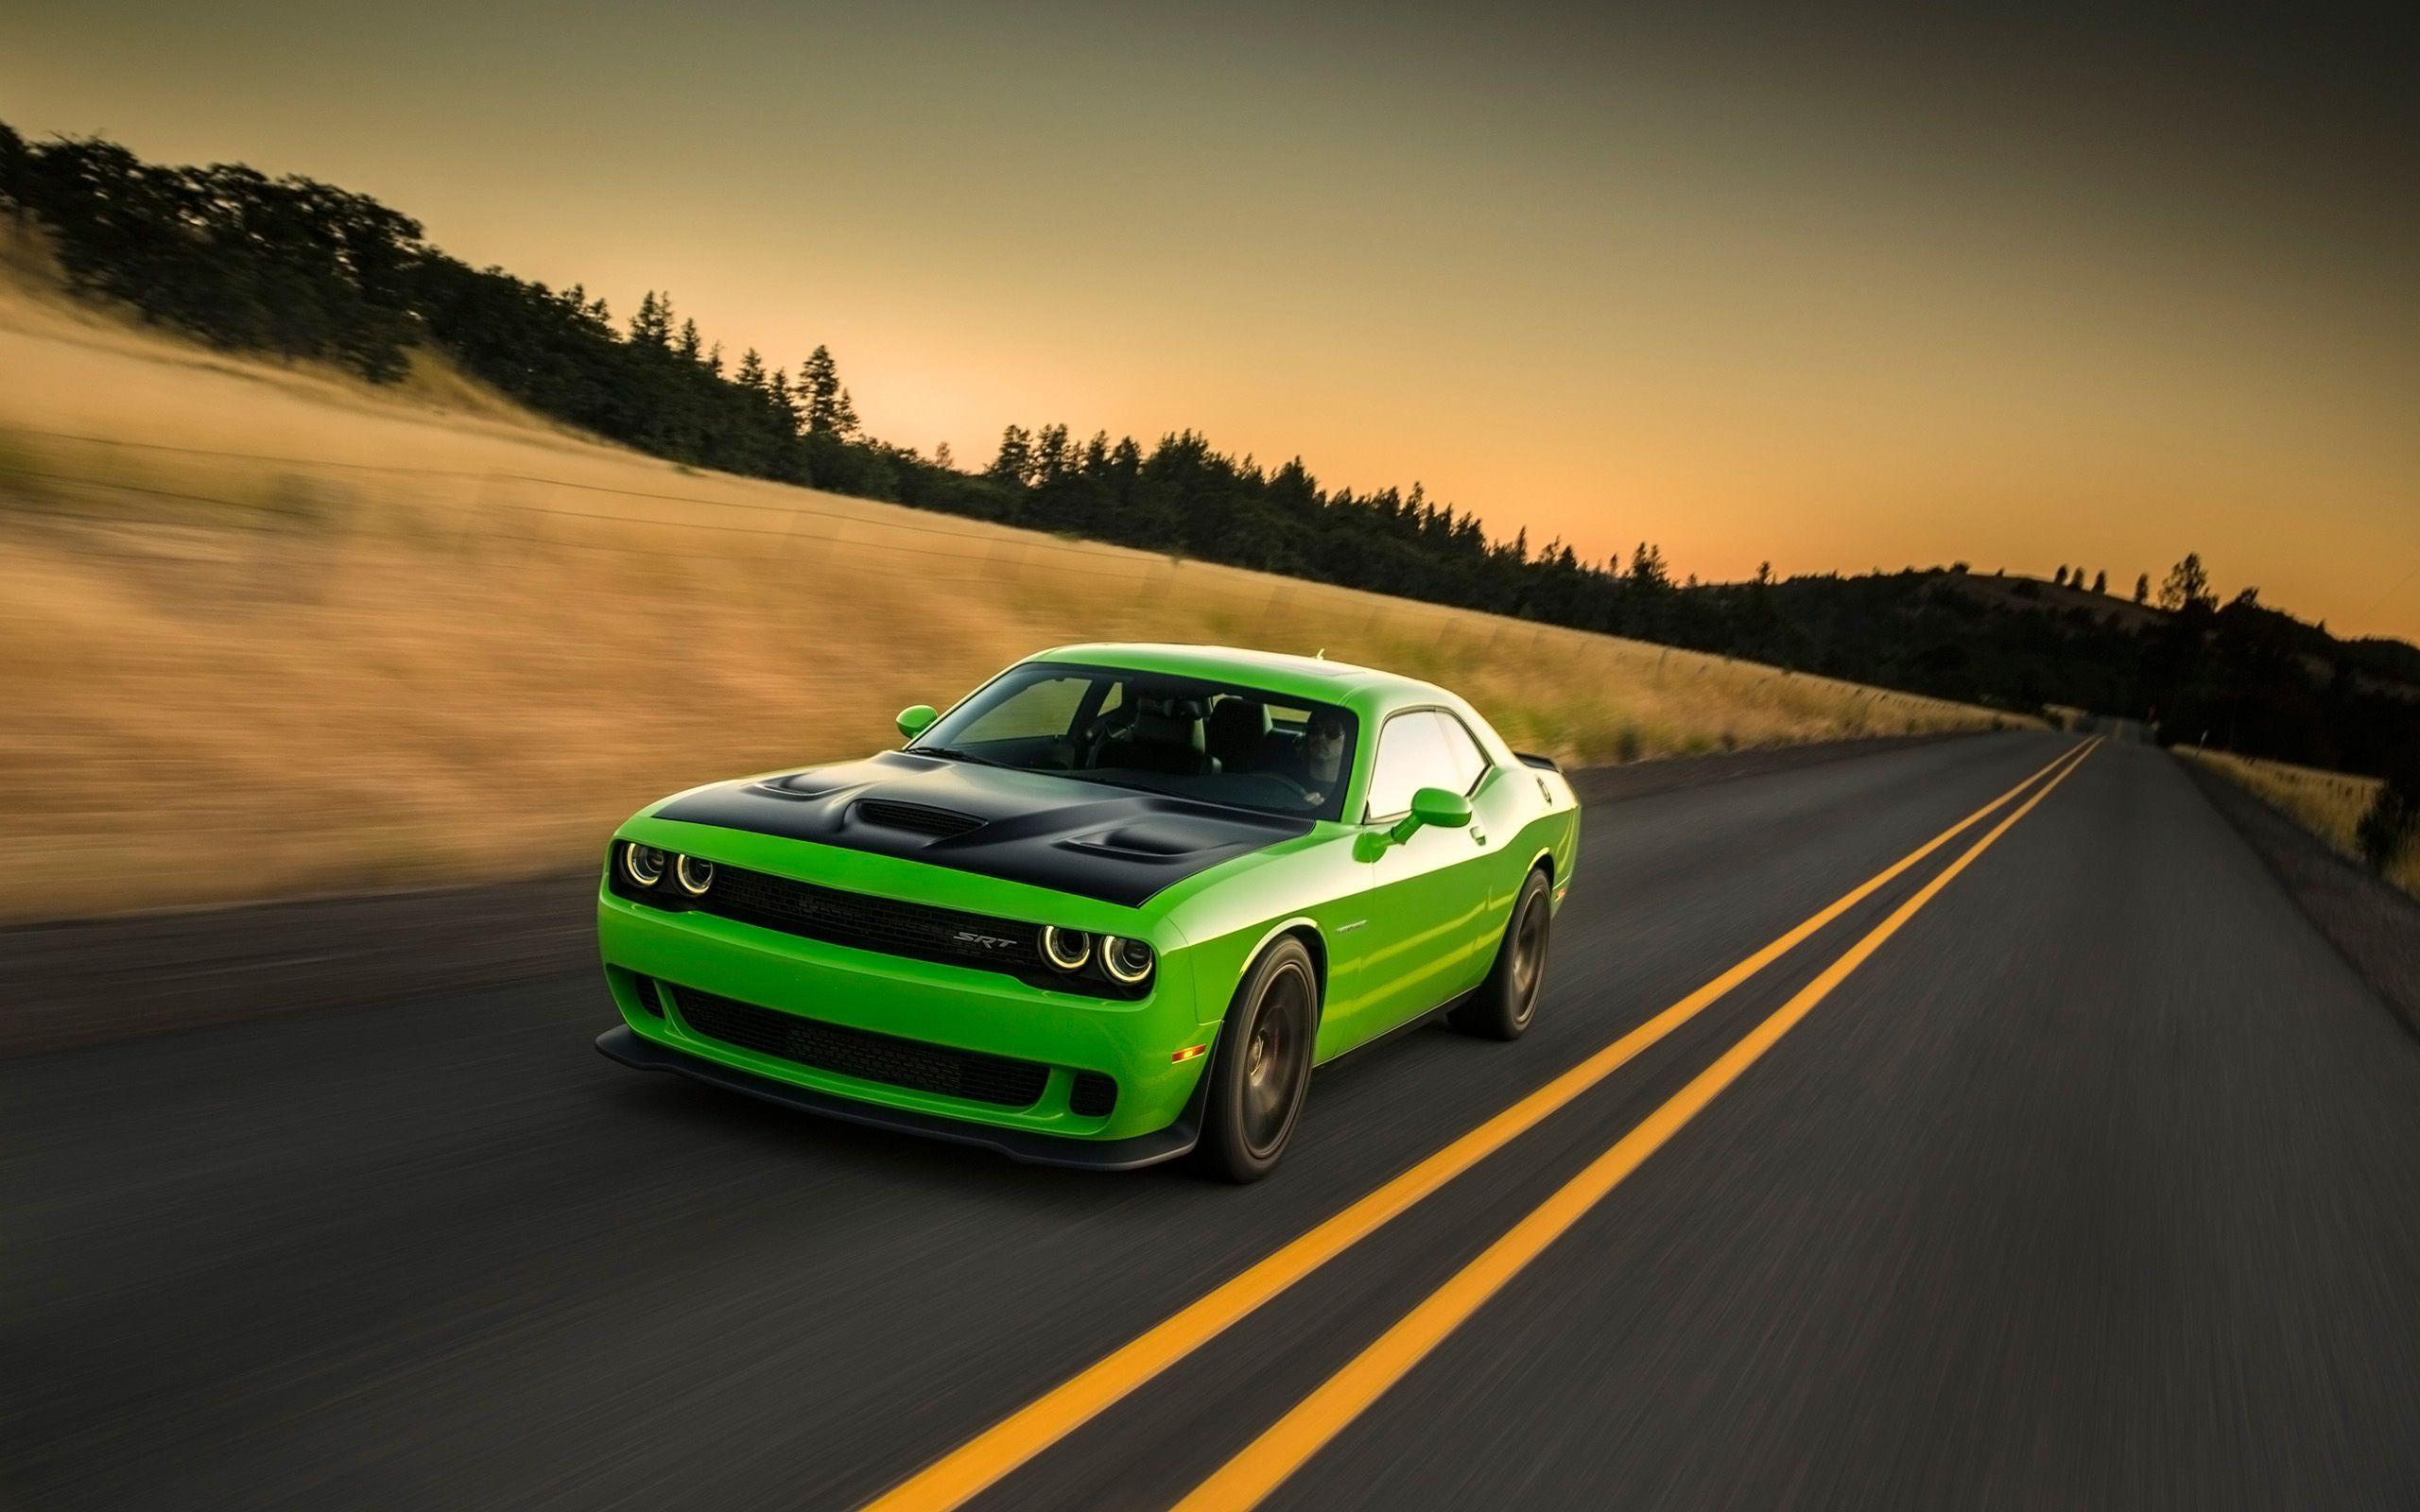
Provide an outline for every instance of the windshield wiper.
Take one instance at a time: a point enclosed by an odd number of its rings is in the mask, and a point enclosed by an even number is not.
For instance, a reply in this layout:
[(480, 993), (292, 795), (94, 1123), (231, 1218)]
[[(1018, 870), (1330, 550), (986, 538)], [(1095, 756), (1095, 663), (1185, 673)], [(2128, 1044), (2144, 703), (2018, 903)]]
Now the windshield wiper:
[(1122, 782), (1100, 776), (1096, 771), (1086, 770), (1058, 774), (1106, 786), (1224, 809), (1266, 818), (1315, 818), (1319, 816), (1315, 810), (1298, 813), (1279, 810), (1260, 805), (1238, 802), (1223, 798), (1130, 782)]
[(1008, 764), (954, 747), (943, 746), (920, 746), (909, 747), (909, 753), (935, 757), (1011, 770), (1026, 770)]

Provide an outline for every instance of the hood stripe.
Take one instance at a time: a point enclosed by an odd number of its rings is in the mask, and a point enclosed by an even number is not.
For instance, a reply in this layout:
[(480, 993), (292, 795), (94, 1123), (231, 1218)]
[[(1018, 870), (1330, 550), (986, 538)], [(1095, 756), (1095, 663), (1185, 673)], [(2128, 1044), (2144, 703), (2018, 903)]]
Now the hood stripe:
[[(990, 804), (953, 802), (943, 794), (896, 792), (892, 784), (847, 780), (807, 798), (793, 790), (777, 796), (750, 782), (728, 783), (686, 795), (655, 811), (658, 817), (816, 843), (925, 863), (1130, 907), (1138, 907), (1167, 887), (1238, 856), (1311, 833), (1310, 821), (1250, 815), (1149, 794), (1123, 794), (1074, 804), (1017, 804), (1018, 812), (995, 815), (961, 833), (939, 837), (857, 818), (851, 811), (861, 798), (949, 810), (980, 817), (984, 808), (1002, 808), (995, 792)], [(1181, 832), (1186, 847), (1167, 854), (1157, 843), (1132, 847), (1117, 844), (1122, 828), (1144, 829), (1155, 822)]]

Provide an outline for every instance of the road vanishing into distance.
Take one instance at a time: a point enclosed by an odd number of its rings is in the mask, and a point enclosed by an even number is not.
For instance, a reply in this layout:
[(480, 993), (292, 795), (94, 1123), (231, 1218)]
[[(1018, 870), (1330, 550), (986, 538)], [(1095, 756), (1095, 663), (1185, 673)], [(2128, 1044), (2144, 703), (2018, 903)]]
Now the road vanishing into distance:
[(852, 1128), (606, 1062), (590, 1045), (612, 1013), (596, 973), (185, 1033), (0, 1064), (0, 1498), (9, 1509), (474, 1507), (2420, 1507), (2420, 1047), (2323, 940), (2168, 755), (2148, 747), (2028, 732), (1945, 741), (1591, 807), (1537, 1028), (1511, 1046), (1424, 1030), (1321, 1071), (1286, 1168), (1258, 1187), (1028, 1168), (982, 1152)]

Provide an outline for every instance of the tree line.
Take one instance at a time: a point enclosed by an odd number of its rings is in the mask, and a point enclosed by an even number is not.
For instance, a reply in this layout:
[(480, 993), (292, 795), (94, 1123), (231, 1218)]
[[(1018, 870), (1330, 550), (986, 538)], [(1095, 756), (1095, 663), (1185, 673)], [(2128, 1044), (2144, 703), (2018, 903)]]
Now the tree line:
[[(1586, 561), (1568, 541), (1492, 539), (1474, 515), (1421, 489), (1328, 489), (1297, 457), (1272, 467), (1220, 452), (1189, 428), (1145, 444), (1099, 432), (1079, 440), (1065, 424), (1007, 425), (994, 456), (973, 469), (866, 435), (833, 355), (821, 346), (787, 364), (748, 349), (733, 358), (657, 291), (618, 325), (604, 300), (463, 263), (426, 242), (421, 224), (368, 197), (296, 176), (270, 178), (244, 165), (162, 166), (94, 137), (30, 142), (0, 124), (0, 207), (41, 227), (71, 288), (219, 347), (339, 365), (376, 384), (397, 381), (424, 347), (541, 415), (682, 463), (1724, 654), (1942, 697), (2028, 712), (2054, 702), (2157, 722), (2166, 737), (2325, 766), (2396, 777), (2420, 758), (2420, 651), (2398, 641), (2344, 642), (2240, 593), (2221, 606), (2198, 558), (2187, 556), (2165, 579), (2156, 615), (2106, 613), (2107, 574), (2061, 565), (2052, 586), (2086, 593), (2086, 603), (2045, 598), (2030, 577), (1983, 593), (1964, 566), (1778, 580), (1767, 567), (1739, 584), (1678, 580), (1651, 540), (1606, 561)], [(2153, 597), (2147, 574), (2134, 583), (2134, 605)]]

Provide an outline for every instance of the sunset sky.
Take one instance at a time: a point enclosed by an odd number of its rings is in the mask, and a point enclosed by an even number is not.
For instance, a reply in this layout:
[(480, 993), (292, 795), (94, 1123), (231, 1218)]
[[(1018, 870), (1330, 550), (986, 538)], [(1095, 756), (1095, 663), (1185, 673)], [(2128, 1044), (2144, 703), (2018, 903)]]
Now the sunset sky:
[(27, 134), (99, 132), (166, 162), (236, 160), (359, 188), (423, 220), (431, 241), (470, 261), (605, 295), (620, 318), (657, 287), (733, 354), (752, 344), (781, 366), (830, 343), (873, 435), (982, 461), (1009, 421), (1151, 438), (1186, 425), (1271, 463), (1298, 454), (1328, 486), (1424, 483), (1504, 535), (1564, 536), (1591, 559), (1654, 539), (1677, 571), (1716, 578), (1952, 561), (2040, 574), (2078, 561), (2123, 587), (2195, 548), (2219, 580), (2346, 632), (2420, 636), (2420, 98), (2409, 44), (2354, 23), (2204, 9), (2111, 28), (2096, 8), (2029, 5), (1994, 23), (1854, 6), (1671, 8), (1675, 20), (1605, 19), (1587, 7), (1411, 8), (688, 5), (37, 3), (0, 21), (0, 117)]

